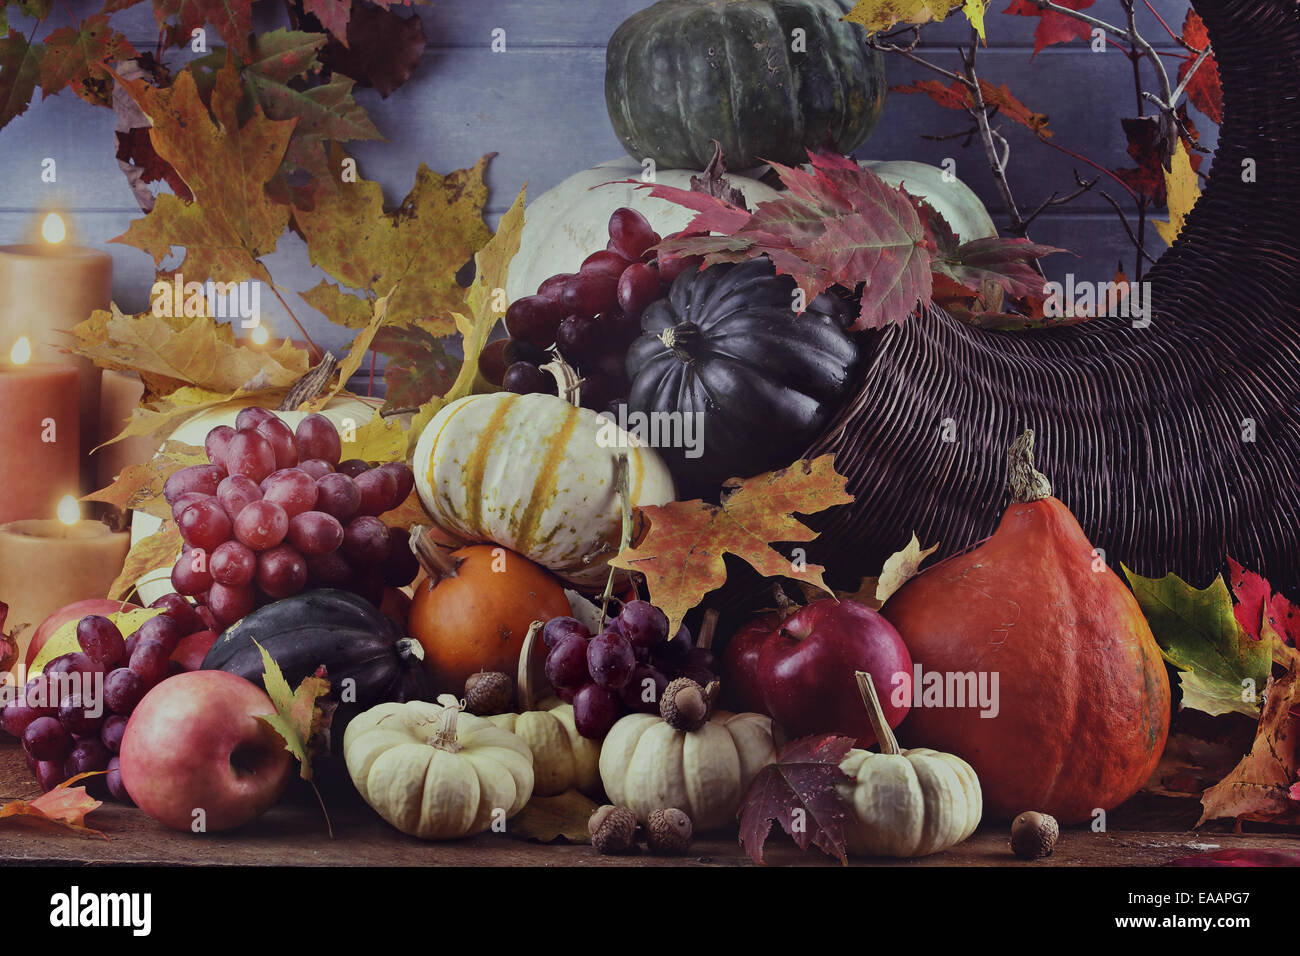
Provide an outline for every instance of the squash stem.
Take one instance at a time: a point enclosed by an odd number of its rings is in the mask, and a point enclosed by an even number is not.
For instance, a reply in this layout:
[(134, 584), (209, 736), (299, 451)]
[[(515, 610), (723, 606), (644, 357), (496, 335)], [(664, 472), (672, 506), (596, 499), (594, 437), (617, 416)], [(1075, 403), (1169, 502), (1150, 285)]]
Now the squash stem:
[(435, 580), (446, 577), (455, 577), (461, 561), (444, 552), (432, 540), (425, 526), (416, 524), (410, 531), (409, 545), (421, 566), (429, 576)]
[(901, 751), (896, 738), (887, 722), (870, 674), (863, 671), (855, 671), (855, 676), (863, 702), (865, 706), (882, 754), (898, 755)]
[(533, 656), (535, 646), (545, 622), (536, 619), (530, 625), (521, 648), (517, 673), (517, 701), (520, 715), (536, 708), (536, 695), (533, 676)]
[(443, 695), (438, 698), (444, 708), (441, 715), (439, 728), (431, 742), (432, 747), (451, 753), (457, 753), (462, 749), (457, 736), (457, 721), (464, 704), (450, 695)]
[(580, 407), (582, 379), (576, 370), (565, 361), (557, 352), (552, 360), (540, 368), (549, 373), (556, 379), (559, 397), (576, 407)]
[(693, 322), (683, 322), (661, 331), (659, 338), (663, 345), (674, 353), (676, 358), (685, 364), (694, 361), (694, 346), (699, 337), (699, 329)]
[(719, 611), (714, 608), (710, 608), (705, 611), (696, 642), (697, 647), (707, 650), (711, 648), (719, 617)]
[(1035, 468), (1033, 459), (1034, 433), (1032, 429), (1027, 429), (1011, 443), (1008, 453), (1008, 479), (1012, 502), (1017, 503), (1027, 503), (1049, 497), (1053, 493), (1049, 479)]

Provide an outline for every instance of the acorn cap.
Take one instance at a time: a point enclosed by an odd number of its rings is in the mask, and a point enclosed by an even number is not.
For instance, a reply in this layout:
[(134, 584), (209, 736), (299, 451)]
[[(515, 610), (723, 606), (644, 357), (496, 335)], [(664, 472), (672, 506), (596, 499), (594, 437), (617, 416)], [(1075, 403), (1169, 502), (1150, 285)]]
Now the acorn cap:
[(674, 808), (656, 810), (649, 815), (646, 825), (646, 836), (648, 846), (652, 852), (668, 855), (678, 855), (686, 853), (690, 846), (693, 834), (693, 825), (688, 815), (682, 810)]
[(629, 809), (610, 805), (603, 805), (593, 812), (587, 825), (593, 848), (600, 854), (617, 854), (626, 853), (634, 847), (637, 824), (636, 814)]
[(500, 672), (476, 672), (468, 677), (465, 684), (465, 694), (466, 710), (472, 714), (485, 717), (508, 712), (514, 693), (513, 683), (507, 674)]
[(713, 682), (706, 688), (690, 678), (676, 678), (668, 684), (660, 698), (660, 717), (675, 729), (685, 732), (695, 731), (708, 721), (712, 707), (712, 703), (718, 689), (718, 682)]

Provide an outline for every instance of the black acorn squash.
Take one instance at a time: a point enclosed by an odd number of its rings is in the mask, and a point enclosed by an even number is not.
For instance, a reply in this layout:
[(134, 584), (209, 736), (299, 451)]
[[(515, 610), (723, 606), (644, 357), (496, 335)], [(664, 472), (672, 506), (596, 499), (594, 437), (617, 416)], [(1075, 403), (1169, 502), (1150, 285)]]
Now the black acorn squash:
[(404, 636), (396, 623), (365, 600), (352, 593), (333, 589), (309, 590), (255, 610), (227, 629), (216, 641), (204, 659), (202, 669), (227, 670), (263, 687), (264, 666), (257, 644), (266, 649), (292, 688), (323, 665), (331, 686), (331, 695), (339, 705), (333, 718), (332, 737), (341, 741), (342, 731), (352, 716), (381, 702), (432, 699), (422, 666), (423, 652), (418, 642)]
[(607, 46), (605, 90), (607, 107), (615, 134), (638, 162), (648, 157), (662, 166), (703, 170), (713, 155), (712, 140), (720, 142), (728, 167), (741, 170), (772, 160), (792, 164), (806, 162), (805, 148), (819, 149), (832, 140), (837, 151), (849, 153), (866, 140), (881, 115), (887, 86), (883, 54), (867, 46), (865, 30), (840, 19), (851, 5), (845, 0), (663, 0), (625, 20)]
[(826, 426), (848, 392), (858, 350), (844, 328), (852, 321), (852, 306), (833, 293), (820, 294), (801, 315), (793, 311), (795, 283), (789, 276), (778, 276), (765, 256), (738, 265), (722, 264), (678, 276), (667, 297), (650, 305), (642, 315), (642, 333), (627, 354), (631, 413), (685, 413), (694, 419), (700, 441), (696, 448), (667, 445), (659, 448), (683, 494), (716, 497), (721, 483), (731, 477), (747, 477), (790, 464)]

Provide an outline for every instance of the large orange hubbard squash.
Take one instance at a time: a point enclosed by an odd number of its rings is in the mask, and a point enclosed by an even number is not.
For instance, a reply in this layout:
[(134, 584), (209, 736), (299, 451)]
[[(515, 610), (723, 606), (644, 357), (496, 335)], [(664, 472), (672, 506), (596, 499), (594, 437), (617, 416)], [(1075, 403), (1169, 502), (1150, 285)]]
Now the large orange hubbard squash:
[(903, 729), (910, 744), (955, 753), (971, 764), (980, 779), (988, 816), (1010, 818), (1028, 809), (1048, 812), (1065, 824), (1089, 820), (1096, 809), (1110, 810), (1136, 792), (1152, 773), (1165, 745), (1169, 727), (1170, 689), (1159, 649), (1134, 597), (1094, 548), (1067, 507), (1052, 495), (1049, 482), (1032, 467), (1033, 432), (1026, 432), (1012, 444), (1009, 460), (1012, 500), (994, 534), (970, 550), (950, 558), (910, 580), (881, 610), (900, 632), (921, 672), (998, 674), (997, 716), (982, 716), (979, 707), (913, 707)]

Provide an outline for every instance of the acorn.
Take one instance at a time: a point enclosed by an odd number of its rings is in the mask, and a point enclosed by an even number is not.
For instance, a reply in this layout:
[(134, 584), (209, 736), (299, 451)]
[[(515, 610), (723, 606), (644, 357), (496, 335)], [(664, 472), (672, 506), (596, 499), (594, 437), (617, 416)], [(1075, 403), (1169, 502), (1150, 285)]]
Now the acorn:
[(465, 694), (466, 710), (472, 714), (485, 717), (505, 713), (509, 710), (514, 693), (513, 682), (506, 673), (490, 671), (492, 672), (476, 672), (468, 677), (465, 684)]
[(660, 698), (660, 717), (675, 729), (685, 732), (695, 731), (707, 722), (719, 685), (715, 680), (706, 688), (690, 678), (676, 678), (668, 684)]
[(648, 848), (653, 852), (665, 855), (683, 855), (689, 850), (693, 834), (693, 825), (688, 815), (679, 808), (657, 809), (649, 815), (645, 828)]
[(1035, 811), (1028, 811), (1018, 815), (1012, 823), (1010, 845), (1013, 853), (1018, 857), (1024, 859), (1035, 859), (1051, 855), (1059, 836), (1059, 825), (1056, 819), (1048, 814)]
[(593, 812), (589, 819), (588, 828), (593, 848), (599, 853), (608, 855), (626, 853), (634, 848), (637, 828), (637, 818), (635, 813), (629, 809), (610, 805), (603, 805)]

